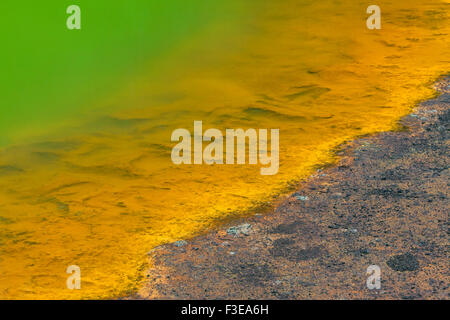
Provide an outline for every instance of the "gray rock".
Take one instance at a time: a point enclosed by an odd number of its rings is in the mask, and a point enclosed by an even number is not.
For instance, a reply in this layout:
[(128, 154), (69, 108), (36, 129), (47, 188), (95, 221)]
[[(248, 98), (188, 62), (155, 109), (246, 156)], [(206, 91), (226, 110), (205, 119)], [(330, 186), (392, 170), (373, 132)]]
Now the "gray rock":
[(227, 233), (231, 235), (238, 236), (242, 234), (243, 235), (248, 235), (251, 231), (251, 225), (247, 223), (245, 223), (243, 224), (238, 226), (234, 226), (227, 229)]
[(187, 241), (183, 240), (179, 240), (175, 242), (174, 241), (174, 245), (177, 247), (181, 247), (187, 245)]
[(309, 199), (309, 197), (301, 195), (298, 193), (294, 193), (293, 195), (297, 200), (304, 201), (308, 201)]

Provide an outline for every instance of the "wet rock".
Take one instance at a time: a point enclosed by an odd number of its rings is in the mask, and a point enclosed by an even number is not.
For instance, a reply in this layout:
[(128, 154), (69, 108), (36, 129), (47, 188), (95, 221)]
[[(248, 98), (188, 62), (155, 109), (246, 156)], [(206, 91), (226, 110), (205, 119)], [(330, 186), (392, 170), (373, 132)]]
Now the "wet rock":
[(392, 257), (387, 261), (387, 265), (392, 269), (396, 271), (404, 272), (405, 271), (414, 271), (418, 269), (419, 269), (419, 264), (415, 256), (410, 253), (404, 253), (406, 254), (396, 255)]

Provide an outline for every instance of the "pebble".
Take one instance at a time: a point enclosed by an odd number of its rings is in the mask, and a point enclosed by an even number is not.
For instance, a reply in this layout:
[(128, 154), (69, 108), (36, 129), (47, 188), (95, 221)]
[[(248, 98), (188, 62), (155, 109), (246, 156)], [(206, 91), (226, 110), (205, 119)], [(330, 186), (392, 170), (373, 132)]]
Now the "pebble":
[(359, 252), (360, 252), (361, 255), (365, 255), (370, 253), (370, 250), (366, 248), (361, 248)]
[(343, 196), (342, 193), (337, 192), (333, 194), (332, 197), (333, 198), (335, 199), (340, 198)]
[(175, 242), (174, 241), (174, 245), (177, 247), (181, 247), (187, 244), (187, 241), (183, 240), (179, 240)]
[(251, 225), (249, 223), (245, 223), (243, 224), (238, 226), (234, 226), (227, 229), (227, 234), (233, 235), (237, 236), (241, 234), (246, 235), (247, 235), (250, 233), (251, 229)]
[(303, 196), (298, 193), (294, 193), (293, 195), (297, 200), (304, 201), (308, 201), (309, 199), (309, 197), (307, 196)]

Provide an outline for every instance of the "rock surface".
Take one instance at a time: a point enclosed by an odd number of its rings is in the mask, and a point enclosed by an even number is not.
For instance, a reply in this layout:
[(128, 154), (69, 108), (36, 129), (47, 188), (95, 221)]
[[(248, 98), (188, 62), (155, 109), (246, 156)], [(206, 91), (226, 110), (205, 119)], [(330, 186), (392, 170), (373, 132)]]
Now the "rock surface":
[[(450, 81), (447, 77), (435, 86), (444, 94), (435, 99), (424, 102), (416, 109), (414, 115), (408, 116), (401, 121), (408, 129), (403, 131), (381, 133), (375, 136), (357, 140), (344, 146), (338, 153), (342, 155), (341, 162), (321, 175), (317, 175), (299, 186), (298, 193), (285, 199), (270, 214), (241, 220), (251, 225), (252, 233), (246, 232), (247, 228), (220, 229), (194, 239), (184, 246), (184, 252), (168, 246), (153, 253), (151, 259), (152, 267), (142, 289), (134, 298), (157, 299), (448, 299), (449, 289), (448, 221), (449, 203), (449, 160), (448, 143), (450, 92)], [(381, 268), (381, 290), (369, 290), (366, 285), (367, 269), (372, 264)], [(308, 194), (308, 201), (298, 201), (295, 196)], [(246, 237), (237, 237), (238, 232), (247, 233)]]
[(227, 234), (232, 235), (238, 236), (241, 235), (249, 235), (249, 234), (251, 231), (251, 225), (247, 223), (244, 223), (244, 224), (237, 226), (231, 227), (227, 229)]

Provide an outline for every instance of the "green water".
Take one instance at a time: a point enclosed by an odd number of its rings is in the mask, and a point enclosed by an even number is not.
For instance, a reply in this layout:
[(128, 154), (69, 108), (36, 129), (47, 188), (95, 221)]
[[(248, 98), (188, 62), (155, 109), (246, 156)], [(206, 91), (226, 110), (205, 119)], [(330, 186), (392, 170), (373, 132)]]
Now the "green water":
[[(0, 82), (2, 97), (0, 107), (0, 145), (59, 126), (62, 121), (81, 116), (87, 111), (98, 105), (96, 101), (119, 89), (132, 76), (138, 72), (141, 65), (155, 63), (154, 68), (157, 68), (157, 61), (181, 42), (185, 41), (217, 19), (229, 19), (237, 13), (236, 8), (229, 10), (230, 5), (207, 0), (167, 0), (112, 1), (102, 0), (88, 1), (84, 0), (42, 1), (19, 1), (3, 0), (0, 4), (1, 19), (2, 49), (0, 53)], [(66, 21), (69, 16), (66, 12), (67, 6), (77, 4), (81, 9), (81, 30), (69, 30), (66, 26)], [(113, 105), (105, 107), (117, 107)]]

